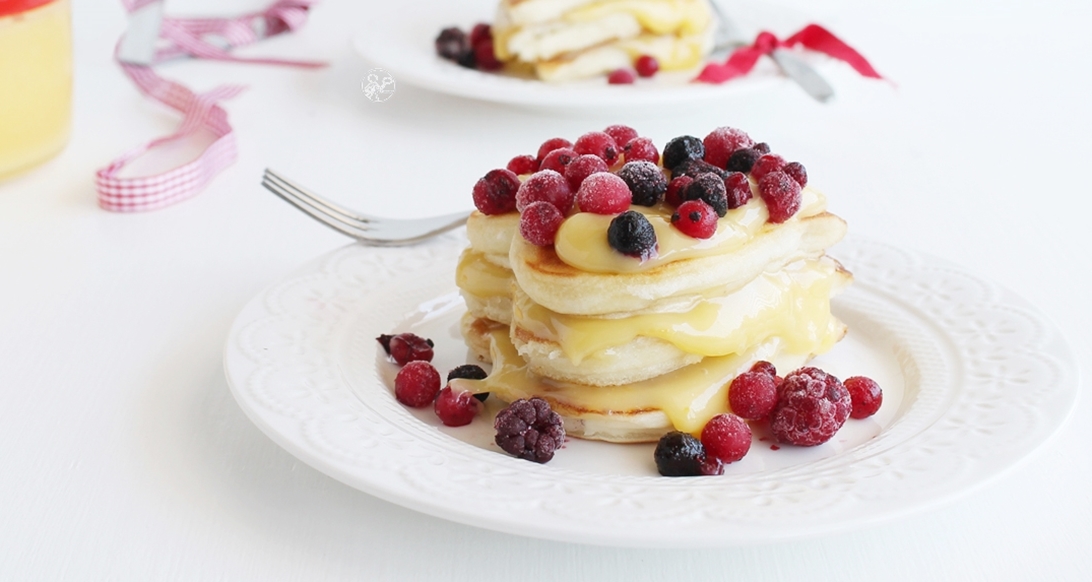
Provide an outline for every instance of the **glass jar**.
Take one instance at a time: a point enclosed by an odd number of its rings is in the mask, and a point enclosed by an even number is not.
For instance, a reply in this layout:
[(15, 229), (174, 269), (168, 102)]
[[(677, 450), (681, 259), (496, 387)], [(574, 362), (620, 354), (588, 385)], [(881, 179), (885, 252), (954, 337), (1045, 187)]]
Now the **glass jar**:
[(49, 159), (61, 151), (68, 140), (71, 117), (72, 83), (72, 50), (69, 0), (0, 0), (0, 179), (21, 172)]

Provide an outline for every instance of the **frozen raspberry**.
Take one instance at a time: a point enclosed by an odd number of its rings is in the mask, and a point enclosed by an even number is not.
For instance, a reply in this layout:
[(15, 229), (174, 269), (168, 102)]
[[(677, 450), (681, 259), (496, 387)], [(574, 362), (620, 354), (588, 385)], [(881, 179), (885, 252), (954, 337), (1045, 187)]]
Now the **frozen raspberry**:
[(625, 84), (632, 84), (635, 82), (636, 78), (634, 74), (630, 69), (620, 68), (611, 72), (607, 77), (608, 84), (616, 85)]
[(490, 171), (476, 182), (472, 193), (474, 204), (478, 210), (487, 215), (494, 215), (507, 213), (516, 210), (516, 194), (521, 185), (518, 176), (509, 169), (496, 169)]
[(789, 162), (781, 170), (794, 179), (802, 187), (806, 186), (808, 181), (807, 172), (804, 166), (799, 162)]
[(402, 333), (390, 337), (387, 343), (387, 352), (397, 364), (404, 365), (412, 361), (431, 361), (434, 355), (433, 351), (434, 343), (429, 339), (418, 336), (412, 333)]
[(628, 143), (639, 136), (638, 132), (634, 129), (626, 125), (618, 124), (613, 124), (602, 131), (612, 137), (617, 145), (621, 146)]
[(619, 215), (612, 220), (608, 228), (608, 242), (612, 248), (626, 255), (639, 258), (642, 262), (657, 255), (657, 241), (655, 231), (648, 219), (642, 214), (632, 210), (628, 210)]
[(607, 165), (602, 159), (597, 156), (589, 154), (585, 154), (578, 157), (567, 166), (564, 173), (566, 179), (572, 191), (577, 192), (581, 185), (588, 176), (597, 173), (610, 171)]
[(468, 38), (468, 42), (472, 47), (476, 47), (481, 43), (487, 40), (492, 41), (492, 35), (491, 26), (487, 23), (477, 23), (472, 28)]
[(671, 222), (679, 231), (694, 238), (707, 239), (715, 234), (717, 226), (717, 215), (713, 208), (701, 200), (690, 200), (682, 203), (671, 216)]
[(579, 154), (569, 148), (558, 148), (547, 154), (541, 161), (539, 170), (552, 170), (564, 175), (567, 167), (571, 162), (577, 158)]
[(757, 159), (750, 171), (751, 174), (754, 179), (759, 180), (766, 175), (772, 172), (781, 170), (786, 162), (781, 156), (774, 154), (764, 154)]
[(434, 411), (444, 425), (454, 427), (468, 425), (478, 413), (482, 410), (483, 406), (473, 393), (466, 391), (455, 391), (449, 386), (440, 390), (434, 402)]
[(763, 155), (753, 148), (744, 148), (735, 151), (729, 157), (726, 164), (726, 170), (734, 172), (750, 172), (758, 159)]
[(765, 142), (761, 142), (754, 145), (753, 148), (761, 155), (767, 154), (771, 153), (771, 149), (769, 145)]
[(748, 134), (738, 129), (729, 127), (720, 127), (708, 134), (703, 141), (705, 151), (704, 160), (715, 166), (722, 169), (726, 167), (729, 157), (737, 150), (751, 147), (754, 143)]
[(703, 160), (698, 159), (694, 160), (687, 160), (675, 166), (672, 171), (672, 176), (687, 176), (695, 178), (702, 174), (712, 173), (723, 179), (727, 178), (728, 172), (709, 163)]
[(635, 61), (634, 66), (638, 75), (645, 78), (654, 76), (659, 70), (660, 66), (658, 60), (650, 55), (642, 55)]
[(852, 406), (849, 392), (837, 378), (817, 368), (807, 367), (795, 371), (786, 376), (778, 388), (778, 403), (771, 417), (771, 430), (778, 441), (801, 446), (812, 446), (824, 443), (831, 439), (848, 418)]
[(398, 373), (395, 378), (395, 394), (398, 401), (407, 406), (420, 408), (432, 403), (441, 387), (440, 375), (430, 363), (423, 361), (413, 361), (405, 365)]
[(693, 181), (693, 178), (686, 176), (677, 176), (671, 180), (665, 193), (665, 201), (673, 207), (677, 207), (685, 201), (684, 195), (686, 190)]
[(693, 136), (685, 135), (671, 139), (665, 146), (662, 153), (663, 159), (663, 164), (665, 168), (673, 171), (675, 167), (683, 162), (690, 160), (701, 159), (704, 157), (704, 146), (701, 140)]
[(726, 191), (727, 203), (728, 209), (734, 209), (742, 206), (748, 203), (751, 199), (753, 195), (749, 180), (745, 174), (741, 172), (731, 172), (724, 181)]
[[(447, 376), (448, 383), (453, 379), (459, 379), (482, 380), (487, 377), (487, 373), (480, 366), (472, 364), (465, 364), (452, 369)], [(475, 398), (483, 402), (488, 398), (489, 394), (488, 392), (474, 394)]]
[(515, 196), (515, 207), (522, 213), (529, 204), (539, 201), (545, 201), (554, 205), (562, 215), (566, 214), (571, 208), (574, 201), (574, 195), (565, 178), (555, 170), (540, 170), (520, 184)]
[(621, 149), (611, 136), (604, 132), (588, 132), (577, 139), (572, 148), (579, 154), (590, 154), (595, 155), (603, 159), (608, 166), (613, 166), (618, 160), (621, 153)]
[(496, 58), (493, 38), (489, 38), (482, 41), (474, 46), (474, 51), (476, 66), (479, 70), (492, 71), (498, 70), (503, 67), (503, 63)]
[(776, 170), (760, 179), (758, 185), (759, 193), (768, 208), (769, 217), (768, 221), (772, 223), (781, 223), (787, 220), (799, 210), (802, 203), (801, 186), (786, 173)]
[(520, 399), (513, 402), (497, 414), (494, 424), (496, 432), (495, 442), (505, 451), (520, 458), (541, 463), (547, 462), (553, 458), (555, 451), (563, 445), (565, 437), (561, 416), (553, 411), (545, 400), (534, 396), (529, 400)]
[[(577, 204), (581, 211), (604, 215), (621, 213), (628, 209), (631, 201), (631, 192), (624, 180), (616, 175), (606, 172), (601, 172), (592, 175), (584, 180), (576, 194)], [(592, 158), (598, 160), (597, 156)]]
[(749, 420), (758, 420), (767, 418), (773, 411), (777, 403), (777, 384), (775, 380), (775, 375), (761, 371), (756, 371), (752, 370), (739, 375), (729, 384), (728, 399), (729, 407), (736, 415)]
[(701, 200), (708, 204), (716, 213), (720, 217), (725, 216), (728, 206), (725, 184), (723, 180), (714, 173), (706, 173), (695, 177), (693, 181), (687, 188), (683, 194), (686, 200)]
[(537, 159), (541, 161), (548, 154), (555, 149), (564, 148), (571, 148), (573, 143), (563, 138), (551, 138), (542, 143), (539, 148), (536, 155)]
[(535, 157), (528, 155), (520, 155), (511, 159), (507, 165), (507, 169), (517, 175), (522, 175), (534, 173), (538, 170), (540, 166), (539, 162)]
[(647, 161), (654, 164), (658, 164), (660, 160), (660, 153), (651, 139), (644, 137), (637, 137), (625, 143), (627, 144), (622, 148), (626, 161)]
[(525, 207), (521, 213), (519, 225), (520, 234), (529, 242), (538, 246), (553, 246), (557, 231), (564, 219), (562, 213), (552, 203), (545, 201), (536, 201)]
[(756, 372), (770, 375), (772, 377), (776, 377), (777, 374), (776, 367), (769, 361), (762, 360), (755, 363), (750, 370), (752, 372)]
[(467, 36), (463, 31), (456, 27), (450, 27), (442, 30), (434, 42), (437, 54), (442, 58), (452, 61), (457, 61), (467, 53), (471, 51), (471, 45)]
[(709, 465), (704, 447), (698, 439), (687, 433), (679, 431), (671, 431), (662, 436), (658, 442), (654, 454), (654, 459), (659, 473), (664, 476), (674, 477), (703, 475), (703, 465), (712, 468), (716, 463)]
[(730, 463), (740, 460), (746, 455), (750, 448), (752, 440), (752, 433), (750, 428), (744, 420), (735, 414), (719, 414), (710, 420), (703, 429), (701, 433), (701, 442), (705, 449), (707, 456), (716, 458), (725, 463)]
[(852, 405), (851, 417), (855, 419), (866, 418), (876, 413), (881, 406), (883, 397), (881, 388), (874, 380), (861, 376), (855, 376), (846, 379), (843, 383), (850, 394)]
[(644, 206), (652, 206), (662, 200), (667, 188), (667, 180), (662, 170), (655, 164), (651, 162), (638, 160), (625, 163), (618, 172), (618, 176), (623, 179), (631, 191), (633, 204)]

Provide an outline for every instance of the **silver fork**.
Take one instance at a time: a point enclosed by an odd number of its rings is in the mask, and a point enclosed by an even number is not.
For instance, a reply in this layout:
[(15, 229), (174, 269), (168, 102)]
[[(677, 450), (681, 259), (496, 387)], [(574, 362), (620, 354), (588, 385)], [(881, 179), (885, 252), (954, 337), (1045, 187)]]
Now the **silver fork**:
[(414, 243), (464, 225), (471, 211), (464, 211), (447, 215), (413, 219), (401, 219), (381, 218), (356, 212), (340, 206), (318, 196), (267, 168), (263, 176), (262, 185), (275, 194), (326, 226), (369, 245), (384, 246), (396, 246)]

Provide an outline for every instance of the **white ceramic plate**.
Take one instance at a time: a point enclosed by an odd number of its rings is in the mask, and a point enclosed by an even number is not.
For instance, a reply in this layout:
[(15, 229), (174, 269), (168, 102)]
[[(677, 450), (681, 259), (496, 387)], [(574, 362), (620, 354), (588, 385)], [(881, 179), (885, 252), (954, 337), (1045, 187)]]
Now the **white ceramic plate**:
[(355, 488), (409, 508), (467, 524), (518, 534), (573, 542), (658, 547), (741, 544), (790, 539), (862, 527), (949, 502), (1011, 469), (1061, 427), (1075, 404), (1078, 382), (1073, 355), (1055, 327), (1027, 302), (948, 263), (874, 243), (847, 240), (831, 252), (855, 273), (855, 283), (835, 301), (835, 311), (851, 328), (846, 339), (816, 364), (841, 377), (860, 374), (876, 378), (885, 389), (884, 407), (871, 419), (849, 421), (831, 442), (813, 448), (771, 447), (772, 441), (756, 440), (749, 455), (717, 477), (667, 478), (656, 474), (651, 445), (619, 445), (571, 440), (546, 466), (509, 457), (491, 442), (493, 406), (466, 428), (444, 428), (430, 411), (409, 410), (395, 401), (391, 386), (396, 367), (382, 357), (375, 336), (408, 330), (434, 339), (440, 372), (470, 360), (456, 328), (463, 307), (453, 283), (455, 259), (465, 242), (453, 234), (424, 245), (400, 250), (351, 245), (329, 254), (260, 294), (238, 316), (227, 343), (224, 363), (233, 394), (248, 416), (273, 440), (315, 468)]
[[(390, 73), (397, 84), (406, 83), (442, 93), (494, 102), (562, 108), (580, 108), (634, 106), (716, 100), (756, 91), (791, 85), (768, 59), (761, 59), (757, 67), (747, 76), (719, 85), (689, 82), (697, 73), (657, 75), (651, 79), (640, 79), (634, 85), (612, 86), (603, 78), (558, 84), (466, 69), (435, 55), (434, 39), (444, 27), (457, 26), (466, 30), (476, 22), (493, 20), (495, 1), (455, 2), (419, 1), (410, 5), (393, 1), (377, 7), (351, 42), (355, 52), (369, 63)], [(788, 24), (800, 26), (804, 21), (767, 6), (743, 5), (743, 23), (756, 22), (766, 29), (785, 32), (793, 30)], [(818, 66), (828, 61), (812, 53), (800, 55)]]

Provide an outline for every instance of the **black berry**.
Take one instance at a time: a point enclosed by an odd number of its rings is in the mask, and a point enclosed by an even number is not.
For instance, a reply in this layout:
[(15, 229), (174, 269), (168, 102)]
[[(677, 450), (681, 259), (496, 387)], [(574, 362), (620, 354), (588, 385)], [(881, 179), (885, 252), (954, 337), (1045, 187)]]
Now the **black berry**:
[(664, 148), (662, 154), (664, 167), (672, 170), (679, 164), (685, 161), (696, 159), (701, 160), (704, 156), (705, 150), (702, 140), (693, 136), (686, 135), (674, 138), (667, 143)]
[(686, 176), (694, 178), (702, 174), (711, 173), (715, 174), (724, 180), (730, 173), (703, 160), (688, 160), (676, 166), (672, 172), (673, 177), (678, 176)]
[(647, 161), (640, 160), (626, 163), (619, 171), (618, 175), (630, 189), (633, 204), (644, 206), (652, 206), (662, 200), (668, 184), (666, 177), (657, 165)]
[(753, 148), (745, 148), (736, 151), (729, 156), (727, 163), (727, 170), (735, 172), (750, 172), (755, 163), (762, 154)]
[(661, 475), (671, 477), (703, 475), (702, 465), (706, 459), (705, 449), (701, 442), (690, 434), (679, 431), (673, 431), (666, 434), (659, 440), (654, 453), (654, 457), (658, 471)]
[(751, 147), (763, 155), (771, 153), (771, 149), (769, 145), (765, 142), (760, 142)]
[(496, 432), (495, 442), (505, 451), (520, 458), (540, 463), (545, 463), (552, 459), (556, 450), (564, 444), (565, 434), (561, 417), (553, 411), (545, 400), (534, 397), (528, 400), (520, 399), (513, 402), (497, 414), (494, 424)]
[[(448, 383), (453, 379), (459, 378), (463, 379), (482, 380), (487, 377), (487, 373), (480, 366), (472, 364), (465, 364), (452, 369), (447, 376)], [(488, 392), (474, 394), (474, 397), (483, 402), (488, 398), (489, 394)]]
[(449, 60), (457, 62), (467, 54), (473, 54), (469, 41), (465, 33), (457, 27), (450, 27), (442, 30), (435, 40), (435, 50), (440, 57)]
[(720, 217), (724, 217), (728, 209), (728, 202), (725, 184), (722, 178), (712, 173), (705, 173), (696, 177), (683, 193), (686, 200), (701, 200), (707, 203), (716, 213)]
[(628, 210), (613, 219), (608, 228), (608, 242), (612, 248), (626, 255), (638, 258), (643, 261), (655, 256), (657, 251), (657, 240), (655, 231), (648, 219), (642, 214), (636, 211)]

